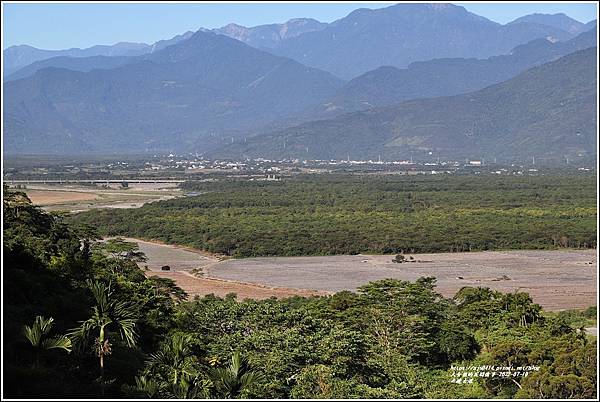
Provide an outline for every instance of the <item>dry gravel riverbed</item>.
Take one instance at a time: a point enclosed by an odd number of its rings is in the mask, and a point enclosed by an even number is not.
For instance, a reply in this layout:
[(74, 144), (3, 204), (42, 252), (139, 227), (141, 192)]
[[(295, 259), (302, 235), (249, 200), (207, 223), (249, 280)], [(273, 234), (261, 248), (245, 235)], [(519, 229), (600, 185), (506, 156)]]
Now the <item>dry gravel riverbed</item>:
[[(523, 291), (528, 293), (547, 310), (558, 310), (574, 308), (585, 308), (596, 303), (597, 263), (596, 250), (526, 251), (506, 251), (459, 253), (407, 254), (420, 262), (393, 263), (391, 255), (350, 255), (315, 257), (269, 257), (221, 260), (198, 251), (174, 246), (129, 239), (137, 242), (148, 257), (149, 274), (172, 278), (191, 295), (215, 294), (221, 296), (234, 291), (241, 298), (263, 299), (271, 296), (282, 297), (294, 295), (328, 294), (342, 290), (353, 290), (370, 281), (387, 278), (392, 278), (412, 281), (423, 276), (435, 276), (437, 280), (437, 291), (450, 298), (463, 286), (482, 286), (505, 292)], [(189, 272), (196, 268), (201, 269), (202, 275), (198, 278)], [(159, 270), (162, 265), (170, 265), (171, 271), (167, 272)]]

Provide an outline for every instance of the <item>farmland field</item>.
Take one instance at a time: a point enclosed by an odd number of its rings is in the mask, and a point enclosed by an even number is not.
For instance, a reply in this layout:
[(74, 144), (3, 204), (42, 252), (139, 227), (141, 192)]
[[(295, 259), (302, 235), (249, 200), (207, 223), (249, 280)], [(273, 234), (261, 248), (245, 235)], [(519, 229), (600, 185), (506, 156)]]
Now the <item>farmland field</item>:
[(61, 211), (78, 212), (101, 208), (135, 208), (140, 207), (146, 203), (161, 200), (166, 200), (181, 195), (180, 190), (173, 185), (163, 184), (142, 183), (140, 184), (132, 184), (127, 189), (115, 184), (109, 187), (75, 185), (71, 184), (55, 185), (28, 185), (24, 191), (32, 201), (32, 203), (50, 211)]
[(35, 205), (45, 206), (73, 202), (96, 200), (98, 199), (98, 195), (94, 193), (86, 192), (53, 190), (37, 189), (27, 190), (26, 192), (28, 196)]

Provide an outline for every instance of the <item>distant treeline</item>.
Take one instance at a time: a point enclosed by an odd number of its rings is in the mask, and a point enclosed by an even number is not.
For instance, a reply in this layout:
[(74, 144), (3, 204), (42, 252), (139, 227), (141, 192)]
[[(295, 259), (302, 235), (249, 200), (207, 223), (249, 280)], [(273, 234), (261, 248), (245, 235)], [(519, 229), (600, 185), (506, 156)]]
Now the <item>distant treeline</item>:
[(450, 252), (502, 249), (549, 249), (565, 247), (586, 248), (596, 247), (596, 177), (591, 175), (530, 176), (522, 177), (488, 175), (479, 176), (311, 175), (296, 177), (277, 182), (255, 181), (188, 182), (183, 184), (184, 191), (204, 192), (200, 195), (149, 204), (138, 209), (118, 210), (95, 210), (75, 215), (74, 221), (96, 225), (104, 235), (126, 235), (185, 245), (237, 257), (351, 254), (359, 253)]

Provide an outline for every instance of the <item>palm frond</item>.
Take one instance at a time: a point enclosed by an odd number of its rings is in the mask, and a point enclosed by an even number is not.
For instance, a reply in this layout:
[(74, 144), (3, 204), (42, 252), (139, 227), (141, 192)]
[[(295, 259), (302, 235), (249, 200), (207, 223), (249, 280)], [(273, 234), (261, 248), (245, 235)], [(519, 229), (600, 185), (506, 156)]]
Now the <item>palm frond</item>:
[(155, 380), (146, 378), (145, 376), (139, 376), (135, 377), (136, 387), (137, 390), (146, 394), (150, 399), (156, 396), (159, 390), (159, 384)]
[(136, 320), (132, 319), (124, 319), (122, 320), (116, 321), (119, 327), (120, 334), (122, 339), (124, 339), (129, 347), (134, 346), (137, 340), (138, 336), (135, 330)]
[(66, 336), (62, 335), (47, 339), (42, 342), (42, 349), (62, 349), (70, 353), (72, 349), (72, 341)]
[(96, 302), (96, 306), (97, 306), (101, 313), (107, 312), (110, 307), (109, 301), (112, 295), (111, 284), (107, 285), (99, 281), (88, 280), (87, 284)]
[(30, 327), (30, 326), (25, 325), (24, 327), (23, 325), (23, 334), (30, 343), (32, 346), (37, 347), (39, 346), (41, 337), (41, 333), (37, 327), (35, 325)]
[(232, 355), (230, 365), (225, 368), (219, 368), (211, 370), (209, 374), (215, 385), (223, 394), (227, 398), (235, 398), (239, 396), (243, 390), (250, 386), (262, 378), (259, 373), (252, 371), (251, 367), (247, 358), (237, 351)]
[(51, 329), (53, 325), (54, 319), (51, 317), (47, 319), (46, 319), (42, 316), (37, 316), (35, 320), (34, 325), (40, 326), (39, 327), (43, 335), (46, 335)]
[(159, 365), (160, 364), (165, 364), (169, 361), (167, 355), (164, 350), (159, 350), (155, 353), (150, 354), (148, 359), (147, 361), (151, 364)]
[(240, 377), (241, 390), (245, 389), (259, 381), (264, 377), (259, 373), (257, 372), (248, 372)]
[(177, 399), (188, 399), (188, 392), (190, 389), (190, 385), (188, 382), (184, 381), (180, 381), (171, 385), (173, 394)]
[(33, 325), (31, 327), (26, 325), (23, 328), (23, 334), (31, 344), (33, 347), (46, 350), (51, 349), (62, 349), (70, 353), (72, 347), (72, 343), (69, 337), (62, 335), (51, 338), (46, 338), (52, 327), (54, 319), (51, 317), (47, 319), (42, 316), (37, 316), (34, 321)]
[(122, 319), (133, 318), (136, 316), (135, 306), (130, 303), (125, 302), (121, 301), (112, 301), (110, 305), (110, 309), (113, 315)]
[(53, 318), (51, 317), (47, 319), (42, 316), (36, 316), (36, 317), (32, 326), (23, 325), (23, 333), (33, 347), (40, 347), (42, 342), (42, 338), (51, 330), (53, 323)]

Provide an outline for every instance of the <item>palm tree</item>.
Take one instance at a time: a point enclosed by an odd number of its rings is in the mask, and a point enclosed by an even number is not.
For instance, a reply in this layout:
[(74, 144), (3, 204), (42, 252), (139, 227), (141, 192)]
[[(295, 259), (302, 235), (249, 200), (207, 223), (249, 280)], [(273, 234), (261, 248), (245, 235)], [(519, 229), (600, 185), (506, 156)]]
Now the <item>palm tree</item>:
[(259, 373), (252, 371), (248, 361), (246, 357), (242, 357), (237, 350), (232, 356), (231, 362), (229, 366), (225, 368), (218, 368), (210, 370), (210, 376), (219, 393), (224, 398), (236, 398), (246, 389), (260, 379)]
[(150, 355), (149, 363), (153, 367), (166, 374), (168, 384), (163, 389), (170, 389), (170, 394), (178, 399), (207, 399), (210, 395), (209, 391), (211, 383), (210, 380), (201, 377), (197, 369), (196, 361), (191, 346), (193, 339), (191, 335), (180, 333), (175, 333), (162, 345), (159, 351), (154, 354)]
[(93, 345), (99, 359), (102, 389), (102, 393), (104, 396), (104, 357), (112, 353), (111, 343), (109, 341), (109, 330), (113, 330), (118, 331), (120, 338), (126, 342), (129, 347), (133, 347), (136, 343), (137, 335), (135, 331), (135, 322), (134, 313), (129, 304), (115, 299), (111, 284), (106, 285), (101, 282), (88, 280), (87, 283), (95, 300), (91, 317), (85, 321), (81, 321), (79, 327), (72, 329), (69, 335), (74, 339), (78, 340), (81, 346), (87, 344), (89, 339), (92, 334), (98, 334)]
[(70, 354), (72, 347), (71, 341), (67, 336), (61, 335), (50, 338), (48, 336), (53, 324), (53, 318), (51, 317), (47, 319), (42, 316), (36, 316), (36, 317), (32, 326), (23, 325), (23, 333), (35, 350), (36, 359), (35, 360), (35, 367), (39, 366), (39, 357), (42, 350), (57, 349), (61, 349)]
[(150, 362), (160, 368), (166, 369), (168, 373), (170, 384), (176, 385), (186, 378), (193, 377), (196, 373), (192, 351), (190, 345), (192, 341), (191, 335), (177, 333), (170, 337), (168, 341), (162, 345), (161, 349), (157, 353), (150, 355)]
[(149, 398), (154, 398), (158, 394), (160, 387), (158, 383), (152, 379), (148, 379), (147, 377), (143, 376), (138, 376), (134, 378), (136, 383), (135, 389), (143, 394)]
[(187, 374), (181, 376), (179, 383), (175, 384), (172, 384), (172, 395), (178, 399), (210, 399), (210, 388), (211, 382), (207, 379), (202, 379), (198, 376), (191, 376)]

